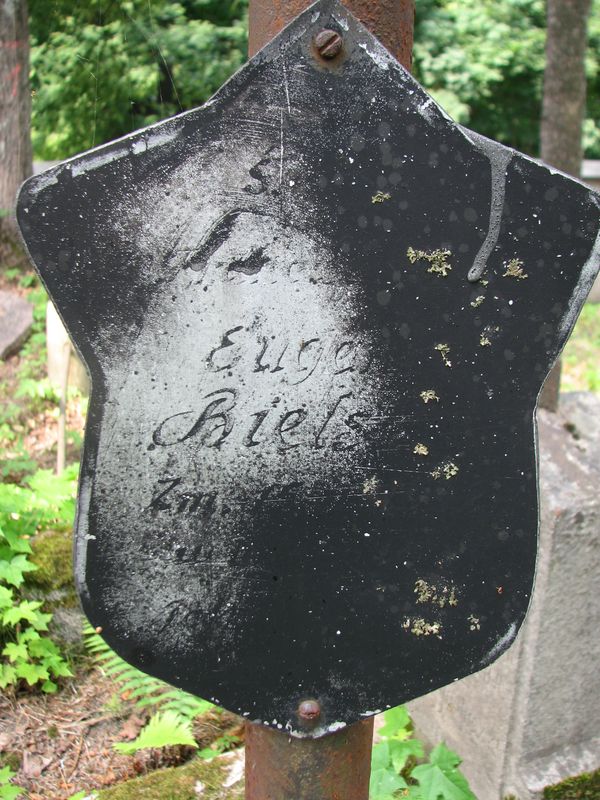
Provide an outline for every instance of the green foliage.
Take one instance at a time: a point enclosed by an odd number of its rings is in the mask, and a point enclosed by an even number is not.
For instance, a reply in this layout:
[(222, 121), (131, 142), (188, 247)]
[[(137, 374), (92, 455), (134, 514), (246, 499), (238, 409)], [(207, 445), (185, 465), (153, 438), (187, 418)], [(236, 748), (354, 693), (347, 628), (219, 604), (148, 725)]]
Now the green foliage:
[(72, 674), (55, 643), (45, 635), (52, 615), (44, 612), (40, 601), (27, 599), (25, 583), (27, 574), (37, 570), (37, 566), (29, 559), (32, 552), (30, 538), (43, 529), (52, 526), (71, 526), (73, 517), (77, 467), (72, 466), (60, 478), (47, 471), (39, 470), (27, 478), (24, 486), (6, 483), (0, 486), (0, 688), (25, 683), (31, 686), (40, 685), (43, 692), (56, 692), (58, 678)]
[(0, 800), (15, 800), (19, 797), (22, 796), (25, 791), (22, 787), (9, 783), (15, 774), (8, 766), (0, 769)]
[[(483, 134), (534, 155), (539, 154), (539, 130), (545, 56), (545, 1), (539, 0), (419, 0), (416, 7), (415, 50), (415, 75), (453, 117)], [(600, 0), (592, 0), (587, 66), (588, 86), (588, 106), (585, 134), (586, 155), (590, 158), (600, 156)]]
[(563, 368), (561, 388), (564, 391), (585, 391), (600, 392), (600, 365), (598, 357), (600, 350), (600, 305), (587, 303), (584, 307), (563, 353)]
[(461, 762), (460, 758), (443, 744), (438, 745), (431, 753), (429, 759), (423, 763), (417, 763), (424, 758), (423, 744), (412, 736), (410, 718), (405, 707), (401, 706), (384, 713), (385, 723), (379, 732), (383, 740), (375, 745), (373, 749), (370, 791), (370, 800), (396, 800), (402, 796), (414, 800), (476, 800), (458, 766)]
[[(82, 4), (69, 0), (36, 0), (30, 7), (34, 150), (38, 159), (63, 158), (205, 102), (245, 60), (247, 0), (93, 0)], [(545, 0), (421, 0), (416, 4), (415, 53), (415, 75), (454, 118), (488, 136), (537, 156), (539, 149), (539, 128), (545, 54)], [(587, 158), (600, 157), (600, 0), (592, 0), (587, 61), (588, 109), (583, 132)]]
[(37, 0), (30, 8), (33, 145), (37, 159), (63, 158), (199, 104), (208, 99), (243, 62), (246, 50), (246, 0), (118, 0), (114, 2), (91, 0), (87, 3), (75, 3), (70, 0)]
[(584, 773), (578, 776), (569, 778), (558, 784), (544, 788), (543, 795), (544, 800), (597, 800), (600, 796), (600, 770), (597, 770), (592, 773)]
[(171, 712), (187, 720), (191, 720), (214, 707), (211, 703), (175, 688), (164, 682), (145, 674), (129, 664), (117, 655), (93, 628), (85, 622), (84, 633), (86, 646), (98, 665), (108, 675), (119, 684), (122, 692), (126, 692), (129, 699), (134, 700), (137, 707), (144, 708), (153, 706), (162, 712)]
[(41, 602), (28, 600), (22, 596), (20, 590), (25, 580), (25, 573), (36, 569), (23, 551), (29, 546), (26, 540), (7, 537), (0, 527), (0, 688), (25, 682), (30, 686), (40, 684), (43, 692), (54, 692), (57, 688), (56, 680), (71, 673), (58, 648), (50, 638), (41, 634), (47, 630), (51, 615), (43, 612)]
[[(140, 671), (126, 662), (112, 650), (95, 630), (87, 622), (84, 627), (86, 646), (104, 672), (120, 684), (121, 691), (127, 694), (128, 698), (134, 700), (137, 707), (142, 708), (153, 707), (157, 709), (138, 737), (134, 741), (114, 744), (114, 748), (123, 753), (132, 754), (141, 749), (181, 745), (197, 747), (192, 730), (192, 723), (195, 718), (210, 710), (217, 710), (213, 704), (171, 686)], [(236, 745), (238, 740), (233, 736), (222, 735), (209, 747), (198, 752), (202, 758), (210, 759)]]
[(178, 745), (197, 747), (193, 734), (190, 720), (184, 718), (172, 711), (157, 712), (149, 721), (140, 734), (134, 741), (117, 743), (113, 745), (114, 749), (125, 754), (135, 754), (138, 750), (148, 748), (157, 748)]

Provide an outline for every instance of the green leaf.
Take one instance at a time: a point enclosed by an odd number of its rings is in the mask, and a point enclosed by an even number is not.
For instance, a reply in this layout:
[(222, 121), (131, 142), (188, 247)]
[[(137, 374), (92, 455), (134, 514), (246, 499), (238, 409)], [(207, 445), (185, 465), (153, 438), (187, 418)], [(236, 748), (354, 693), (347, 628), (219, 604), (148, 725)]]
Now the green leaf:
[(16, 664), (16, 673), (19, 678), (23, 678), (31, 687), (39, 681), (49, 679), (49, 675), (47, 669), (40, 665), (34, 664), (30, 662)]
[(59, 656), (59, 650), (55, 643), (50, 639), (46, 637), (41, 637), (36, 630), (34, 636), (28, 636), (26, 640), (28, 653), (35, 658), (42, 658), (46, 656)]
[(197, 756), (204, 760), (209, 761), (215, 758), (221, 754), (216, 750), (209, 747), (201, 749), (197, 752)]
[(399, 773), (404, 769), (409, 758), (412, 757), (416, 759), (424, 757), (424, 751), (422, 742), (416, 739), (409, 739), (405, 741), (401, 741), (392, 739), (388, 742), (390, 749), (390, 753), (392, 765), (395, 771)]
[(7, 664), (0, 664), (0, 688), (4, 688), (15, 683), (17, 679), (17, 675), (14, 666)]
[(28, 621), (34, 624), (40, 615), (36, 612), (42, 604), (38, 601), (22, 601), (19, 604), (8, 609), (3, 613), (2, 618), (4, 625), (15, 625), (22, 621)]
[(33, 628), (37, 631), (48, 631), (48, 624), (52, 618), (52, 614), (48, 613), (39, 612), (36, 616), (31, 622)]
[(462, 759), (453, 751), (448, 748), (445, 743), (441, 743), (432, 750), (430, 757), (430, 761), (438, 766), (442, 769), (448, 771), (455, 769), (462, 763)]
[(0, 585), (0, 610), (3, 610), (12, 606), (13, 602), (13, 591), (6, 587)]
[(8, 766), (4, 766), (0, 771), (0, 785), (9, 781), (16, 773)]
[[(13, 552), (18, 553), (29, 554), (33, 551), (28, 540), (23, 538), (21, 534), (12, 530), (11, 531), (8, 527), (5, 529), (0, 528), (0, 533), (7, 542)], [(34, 569), (37, 568), (34, 564)]]
[(0, 785), (0, 796), (1, 800), (16, 800), (16, 798), (23, 797), (25, 792), (23, 788), (16, 785), (8, 784), (4, 786)]
[(411, 776), (418, 780), (423, 800), (476, 800), (475, 795), (471, 792), (467, 780), (457, 768), (461, 761), (457, 754), (450, 750), (442, 743), (432, 750), (429, 763), (418, 766), (412, 771)]
[(0, 561), (0, 579), (16, 587), (20, 587), (24, 580), (23, 575), (27, 572), (35, 571), (37, 567), (29, 561), (25, 554), (17, 554), (10, 562), (4, 561)]
[(116, 751), (131, 755), (141, 749), (150, 748), (157, 748), (176, 745), (185, 745), (193, 747), (198, 747), (193, 735), (190, 721), (185, 719), (171, 711), (159, 712), (153, 716), (137, 738), (131, 742), (114, 743), (113, 747)]
[(409, 738), (411, 734), (410, 729), (411, 721), (407, 710), (405, 706), (401, 705), (384, 712), (384, 716), (385, 724), (378, 730), (381, 737), (388, 738), (393, 737), (402, 740)]
[(28, 656), (28, 652), (26, 644), (22, 643), (18, 644), (10, 641), (2, 650), (2, 655), (6, 656), (13, 663), (18, 660), (27, 660)]
[(372, 770), (391, 768), (391, 760), (390, 745), (388, 741), (382, 741), (373, 746), (371, 764)]
[(58, 688), (56, 684), (51, 680), (47, 680), (42, 684), (41, 688), (44, 693), (56, 693)]
[(404, 789), (408, 786), (402, 777), (389, 769), (376, 769), (371, 771), (369, 800), (393, 800), (394, 794), (400, 789)]
[(65, 661), (61, 658), (55, 657), (51, 659), (44, 659), (43, 665), (50, 670), (54, 677), (71, 677), (74, 675)]

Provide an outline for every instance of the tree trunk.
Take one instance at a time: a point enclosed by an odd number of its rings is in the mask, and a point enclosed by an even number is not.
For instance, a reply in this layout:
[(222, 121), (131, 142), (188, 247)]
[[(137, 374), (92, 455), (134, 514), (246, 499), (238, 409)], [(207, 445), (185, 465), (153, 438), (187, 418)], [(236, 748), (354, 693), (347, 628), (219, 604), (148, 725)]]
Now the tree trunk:
[(31, 174), (32, 164), (30, 129), (30, 119), (31, 101), (29, 83), (28, 0), (0, 0), (0, 257), (7, 246), (14, 246), (18, 241), (14, 210), (16, 194), (21, 182)]
[[(585, 59), (587, 43), (587, 24), (591, 0), (547, 0), (547, 33), (541, 129), (541, 156), (544, 161), (562, 171), (576, 177), (580, 176), (582, 157), (582, 127), (585, 114), (586, 95)], [(546, 383), (539, 402), (539, 406), (555, 411), (558, 405), (561, 365), (558, 361)]]

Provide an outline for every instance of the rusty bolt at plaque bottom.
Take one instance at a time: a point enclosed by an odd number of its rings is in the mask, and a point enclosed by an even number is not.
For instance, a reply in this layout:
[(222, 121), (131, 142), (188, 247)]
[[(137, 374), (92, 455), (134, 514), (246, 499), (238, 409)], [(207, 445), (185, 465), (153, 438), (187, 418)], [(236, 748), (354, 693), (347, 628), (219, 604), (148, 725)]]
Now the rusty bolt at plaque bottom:
[(315, 700), (306, 700), (301, 702), (298, 708), (298, 715), (301, 720), (308, 723), (316, 721), (320, 716), (321, 712), (320, 704)]
[(337, 31), (330, 29), (324, 29), (317, 34), (314, 39), (314, 44), (320, 56), (325, 59), (330, 60), (334, 58), (340, 53), (342, 46), (342, 37)]

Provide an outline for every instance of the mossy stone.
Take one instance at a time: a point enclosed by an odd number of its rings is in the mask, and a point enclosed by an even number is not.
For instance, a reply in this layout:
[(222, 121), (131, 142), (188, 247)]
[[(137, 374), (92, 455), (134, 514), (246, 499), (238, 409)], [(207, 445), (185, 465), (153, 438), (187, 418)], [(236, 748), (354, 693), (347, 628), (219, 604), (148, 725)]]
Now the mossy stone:
[(31, 540), (32, 554), (29, 559), (39, 568), (35, 571), (27, 574), (27, 585), (41, 589), (46, 593), (59, 592), (66, 596), (75, 595), (73, 576), (72, 541), (72, 533), (68, 531), (44, 531)]
[(584, 773), (578, 776), (569, 778), (562, 782), (545, 788), (543, 794), (544, 800), (598, 800), (600, 797), (600, 769), (590, 773)]
[[(180, 767), (163, 769), (125, 782), (98, 792), (98, 800), (161, 800), (197, 800), (201, 795), (202, 800), (244, 800), (243, 781), (229, 789), (223, 788), (223, 783), (228, 777), (227, 767), (232, 761), (220, 758), (210, 761), (196, 758)], [(199, 782), (204, 788), (200, 795), (196, 787)]]

